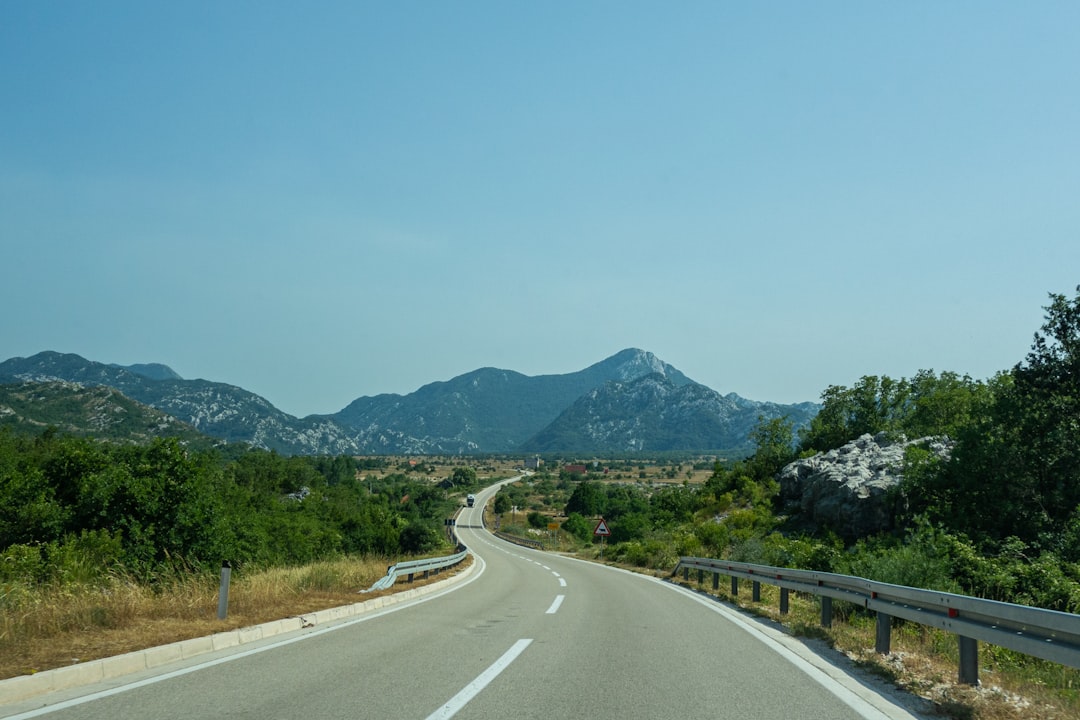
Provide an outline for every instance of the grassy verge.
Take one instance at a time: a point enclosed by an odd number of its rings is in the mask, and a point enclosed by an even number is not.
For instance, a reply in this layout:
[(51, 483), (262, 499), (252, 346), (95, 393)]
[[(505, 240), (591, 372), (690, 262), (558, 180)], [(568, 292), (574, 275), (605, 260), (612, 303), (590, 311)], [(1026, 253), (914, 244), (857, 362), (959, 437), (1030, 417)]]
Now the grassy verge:
[(26, 674), (299, 615), (318, 610), (360, 602), (396, 590), (359, 594), (384, 575), (389, 562), (381, 557), (328, 561), (297, 568), (278, 568), (244, 574), (234, 574), (229, 593), (228, 618), (217, 620), (219, 577), (205, 574), (178, 573), (152, 587), (135, 583), (122, 576), (111, 576), (107, 581), (91, 585), (44, 586), (33, 588), (17, 585), (0, 585), (0, 679)]

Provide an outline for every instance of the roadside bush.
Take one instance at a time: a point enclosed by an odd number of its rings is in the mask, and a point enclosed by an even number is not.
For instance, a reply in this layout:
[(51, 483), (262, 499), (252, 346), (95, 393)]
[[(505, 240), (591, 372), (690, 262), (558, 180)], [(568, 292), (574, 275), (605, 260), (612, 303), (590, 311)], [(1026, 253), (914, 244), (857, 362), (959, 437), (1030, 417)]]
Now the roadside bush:
[(644, 567), (656, 569), (669, 568), (675, 565), (677, 557), (669, 545), (659, 540), (648, 540), (644, 541), (633, 541), (617, 545), (613, 549), (611, 555), (614, 560), (639, 567)]
[(767, 565), (825, 572), (832, 572), (843, 551), (843, 542), (833, 534), (821, 540), (808, 537), (787, 537), (775, 532), (763, 538), (763, 551)]
[(0, 554), (0, 582), (5, 584), (12, 583), (34, 584), (44, 579), (46, 564), (41, 551), (41, 545), (33, 544), (15, 544), (7, 547)]
[(413, 521), (403, 528), (399, 537), (400, 547), (403, 552), (418, 554), (430, 552), (439, 547), (441, 543), (440, 531), (433, 523), (425, 521)]
[(694, 533), (705, 555), (716, 558), (720, 558), (729, 545), (730, 533), (724, 525), (718, 522), (707, 521), (698, 525), (694, 529)]
[(590, 542), (593, 538), (592, 534), (594, 526), (585, 517), (580, 514), (575, 512), (569, 514), (566, 521), (563, 522), (562, 529), (583, 542)]
[(109, 572), (121, 566), (124, 551), (121, 537), (101, 528), (100, 530), (84, 530), (77, 535), (67, 535), (61, 543), (50, 543), (44, 548), (47, 559), (47, 571), (50, 580), (63, 583), (88, 584), (100, 583), (109, 577)]
[(642, 540), (650, 530), (651, 526), (648, 516), (640, 513), (633, 512), (621, 516), (618, 520), (611, 523), (611, 543), (618, 543)]
[(860, 541), (845, 555), (840, 558), (838, 572), (892, 584), (951, 592), (960, 592), (961, 588), (953, 576), (950, 550), (951, 544), (946, 534), (924, 522), (919, 522), (905, 540), (886, 536)]

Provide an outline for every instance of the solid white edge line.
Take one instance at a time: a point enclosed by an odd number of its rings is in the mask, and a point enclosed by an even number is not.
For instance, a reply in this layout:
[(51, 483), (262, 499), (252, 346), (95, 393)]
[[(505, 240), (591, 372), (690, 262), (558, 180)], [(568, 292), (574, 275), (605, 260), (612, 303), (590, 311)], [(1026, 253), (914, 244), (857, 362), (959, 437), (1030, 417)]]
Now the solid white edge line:
[(724, 616), (790, 662), (856, 712), (868, 720), (896, 720), (914, 717), (894, 704), (895, 709), (904, 714), (894, 714), (885, 712), (845, 686), (806, 659), (747, 621), (711, 600), (703, 598), (694, 593), (679, 586), (672, 586), (702, 605)]
[(495, 662), (451, 699), (442, 707), (428, 716), (426, 720), (449, 720), (490, 683), (518, 657), (531, 643), (532, 639), (520, 639)]
[(170, 679), (312, 638), (411, 607), (431, 600), (466, 586), (483, 574), (487, 564), (478, 556), (473, 554), (474, 561), (477, 565), (477, 570), (463, 582), (452, 585), (443, 590), (363, 615), (357, 618), (305, 632), (301, 635), (273, 642), (269, 644), (238, 652), (158, 675), (127, 683), (14, 715), (4, 716), (4, 720), (24, 720), (45, 715)]
[(558, 610), (565, 598), (565, 595), (557, 595), (552, 604), (546, 612), (546, 614), (555, 614)]
[(839, 678), (832, 675), (826, 670), (827, 662), (816, 657), (811, 650), (804, 649), (800, 653), (801, 644), (796, 640), (787, 639), (784, 635), (770, 631), (747, 620), (717, 600), (701, 596), (693, 591), (676, 584), (646, 575), (577, 558), (565, 557), (569, 561), (587, 564), (613, 572), (622, 573), (648, 582), (652, 582), (695, 601), (727, 619), (769, 647), (867, 720), (918, 720), (918, 717), (884, 695), (871, 689), (867, 690), (884, 708), (868, 700), (855, 689), (861, 687), (857, 680), (838, 669)]

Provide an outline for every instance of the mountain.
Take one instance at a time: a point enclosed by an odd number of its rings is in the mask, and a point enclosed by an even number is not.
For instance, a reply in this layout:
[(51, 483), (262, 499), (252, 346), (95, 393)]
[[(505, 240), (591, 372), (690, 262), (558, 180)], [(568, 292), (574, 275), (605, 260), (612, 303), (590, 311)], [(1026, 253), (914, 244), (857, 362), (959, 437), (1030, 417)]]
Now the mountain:
[[(182, 378), (165, 365), (105, 365), (70, 354), (43, 352), (29, 358), (14, 358), (0, 363), (0, 383), (68, 381), (91, 387), (113, 387), (128, 397), (166, 413), (215, 438), (242, 442), (288, 454), (436, 454), (509, 453), (543, 447), (545, 452), (569, 451), (582, 452), (594, 442), (605, 448), (632, 449), (637, 442), (642, 449), (715, 449), (718, 442), (728, 449), (744, 447), (757, 415), (794, 414), (798, 423), (806, 412), (812, 416), (818, 406), (783, 406), (745, 400), (733, 394), (721, 397), (647, 351), (630, 348), (580, 371), (561, 375), (528, 376), (509, 370), (484, 368), (444, 381), (430, 383), (407, 395), (385, 394), (357, 399), (337, 413), (297, 418), (280, 411), (262, 397), (232, 385)], [(651, 394), (656, 404), (641, 407), (642, 396)], [(693, 422), (678, 425), (677, 417), (692, 417)], [(611, 417), (598, 416), (606, 407)], [(630, 416), (640, 406), (639, 418)], [(649, 383), (634, 383), (648, 377)]]
[(123, 367), (88, 361), (80, 356), (46, 351), (29, 358), (12, 358), (0, 364), (0, 383), (68, 381), (89, 387), (105, 386), (115, 388), (129, 398), (162, 411), (193, 427), (201, 433), (230, 442), (242, 442), (287, 454), (344, 454), (365, 452), (354, 440), (349, 432), (332, 422), (319, 418), (298, 419), (277, 409), (264, 398), (235, 386), (203, 380), (167, 379), (156, 380)]
[(370, 447), (387, 428), (397, 429), (417, 452), (453, 453), (468, 452), (515, 452), (524, 441), (557, 418), (568, 406), (585, 393), (612, 380), (627, 380), (654, 373), (667, 378), (677, 387), (693, 383), (680, 372), (648, 352), (629, 348), (581, 371), (559, 375), (526, 376), (513, 371), (485, 368), (470, 372), (447, 381), (431, 383), (406, 396), (386, 395), (359, 398), (338, 413), (328, 417), (360, 434)]
[(157, 437), (176, 437), (194, 447), (209, 447), (215, 444), (214, 440), (168, 414), (132, 400), (116, 389), (104, 386), (90, 387), (71, 382), (58, 381), (54, 382), (28, 382), (0, 386), (0, 428), (8, 428), (17, 433), (31, 432), (35, 434), (50, 426), (69, 434), (126, 442), (145, 442)]
[(578, 399), (553, 422), (522, 445), (522, 451), (531, 453), (564, 452), (611, 454), (634, 452), (694, 451), (744, 449), (749, 453), (748, 437), (761, 416), (767, 420), (787, 416), (797, 429), (810, 421), (819, 408), (816, 404), (782, 405), (749, 401), (733, 393), (723, 396), (706, 386), (694, 383), (679, 385), (662, 374), (650, 374), (627, 381), (612, 381), (590, 391)]
[(165, 365), (157, 363), (150, 363), (148, 364), (136, 364), (127, 366), (111, 365), (113, 367), (120, 367), (136, 374), (152, 380), (182, 380), (183, 378), (169, 367)]

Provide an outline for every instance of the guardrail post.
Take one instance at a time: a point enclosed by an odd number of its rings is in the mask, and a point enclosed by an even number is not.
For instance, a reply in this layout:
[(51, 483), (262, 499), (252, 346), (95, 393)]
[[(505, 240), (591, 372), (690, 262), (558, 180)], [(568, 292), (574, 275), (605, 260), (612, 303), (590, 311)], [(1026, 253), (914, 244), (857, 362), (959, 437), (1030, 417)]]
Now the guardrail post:
[(218, 605), (217, 614), (218, 619), (225, 619), (227, 616), (229, 593), (231, 578), (231, 565), (229, 561), (224, 561), (221, 568)]
[(684, 581), (688, 581), (689, 577), (689, 567), (684, 567), (683, 570), (683, 577)]
[(713, 576), (713, 590), (719, 590), (720, 573), (714, 571)]
[(832, 598), (828, 596), (821, 596), (821, 626), (825, 628), (831, 628), (832, 612)]
[(889, 654), (891, 643), (891, 616), (878, 610), (876, 618), (876, 633), (875, 652), (882, 654)]
[(779, 612), (783, 615), (789, 612), (789, 588), (780, 588), (780, 605)]
[(704, 581), (704, 570), (699, 568), (697, 575), (697, 584), (702, 585)]
[(408, 575), (407, 580), (408, 583), (412, 583), (414, 579), (414, 573), (410, 572)]
[(752, 602), (761, 602), (761, 583), (756, 580), (752, 582)]
[(978, 653), (977, 642), (975, 639), (962, 636), (958, 636), (959, 646), (959, 674), (958, 679), (961, 684), (976, 686), (979, 684), (978, 675)]
[(731, 596), (738, 596), (738, 577), (733, 575), (731, 578)]

